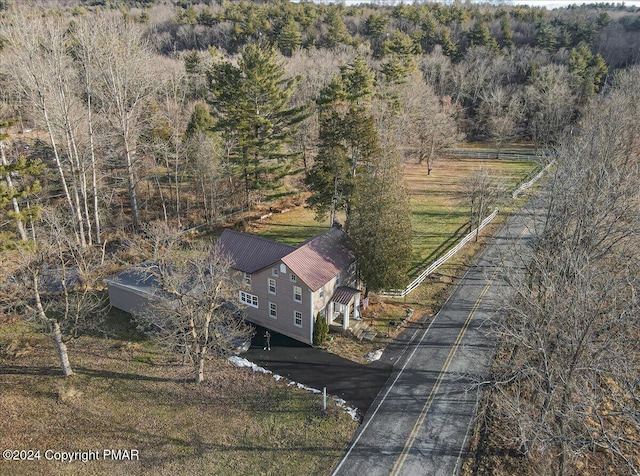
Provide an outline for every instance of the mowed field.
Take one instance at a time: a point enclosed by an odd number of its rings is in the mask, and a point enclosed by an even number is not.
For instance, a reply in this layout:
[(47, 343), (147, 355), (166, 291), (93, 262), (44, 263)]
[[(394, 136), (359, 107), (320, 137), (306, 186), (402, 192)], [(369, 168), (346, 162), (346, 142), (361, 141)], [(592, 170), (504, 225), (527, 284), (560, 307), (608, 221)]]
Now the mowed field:
[[(409, 275), (416, 276), (433, 261), (443, 254), (468, 232), (469, 216), (469, 202), (465, 195), (466, 189), (465, 184), (480, 167), (485, 167), (493, 178), (505, 191), (504, 197), (499, 197), (496, 201), (497, 205), (507, 211), (513, 206), (509, 193), (534, 170), (537, 164), (532, 161), (522, 160), (498, 160), (452, 157), (437, 161), (431, 175), (427, 175), (425, 165), (410, 163), (404, 164), (405, 170), (406, 186), (410, 195), (413, 237), (412, 244), (413, 253)], [(295, 245), (328, 228), (328, 219), (321, 222), (316, 221), (314, 211), (301, 207), (297, 207), (285, 213), (275, 213), (269, 218), (253, 224), (251, 232), (278, 241)]]
[[(84, 337), (69, 344), (69, 355), (76, 374), (68, 378), (61, 377), (52, 341), (23, 321), (2, 316), (0, 322), (0, 449), (5, 450), (40, 450), (38, 461), (0, 461), (0, 475), (151, 475), (199, 474), (206, 475), (255, 474), (327, 474), (350, 440), (357, 424), (331, 401), (326, 415), (322, 409), (320, 396), (289, 386), (283, 380), (276, 382), (272, 377), (235, 367), (226, 360), (211, 360), (206, 367), (207, 381), (200, 385), (192, 384), (190, 368), (156, 351), (148, 343), (111, 339)], [(90, 451), (98, 452), (99, 460), (65, 462), (46, 460), (62, 452), (86, 452)], [(104, 449), (137, 451), (138, 457), (132, 461), (103, 459)]]

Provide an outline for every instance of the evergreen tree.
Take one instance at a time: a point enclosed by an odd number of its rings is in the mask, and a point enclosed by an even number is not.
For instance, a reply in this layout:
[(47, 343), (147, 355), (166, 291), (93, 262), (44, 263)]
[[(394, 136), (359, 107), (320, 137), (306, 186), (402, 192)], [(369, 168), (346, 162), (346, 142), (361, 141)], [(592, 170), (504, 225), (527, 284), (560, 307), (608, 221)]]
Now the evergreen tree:
[(290, 57), (295, 50), (302, 44), (302, 35), (298, 23), (291, 17), (289, 17), (280, 30), (278, 37), (278, 46), (283, 55)]
[(582, 43), (578, 47), (571, 50), (568, 62), (570, 71), (577, 77), (577, 85), (574, 89), (578, 90), (584, 98), (592, 95), (599, 90), (601, 85), (603, 76), (609, 71), (604, 60), (600, 54), (594, 55), (586, 44)]
[(496, 40), (492, 37), (488, 27), (486, 23), (481, 20), (475, 22), (473, 27), (469, 33), (470, 44), (473, 48), (473, 46), (487, 46), (491, 48), (495, 51), (499, 50)]
[[(24, 225), (29, 223), (36, 218), (39, 212), (39, 206), (29, 206), (21, 202), (41, 191), (40, 182), (35, 178), (41, 174), (44, 168), (40, 161), (29, 161), (23, 157), (18, 158), (15, 162), (11, 163), (5, 160), (4, 151), (2, 151), (2, 164), (0, 164), (0, 176), (2, 180), (0, 184), (0, 214), (4, 215), (9, 220), (2, 220), (3, 223), (14, 223), (19, 235), (18, 240), (26, 241), (27, 236), (24, 230)], [(0, 229), (0, 250), (15, 248), (18, 241), (14, 232)], [(4, 147), (1, 143), (0, 148)]]
[(189, 122), (186, 129), (186, 136), (187, 138), (191, 137), (198, 132), (210, 130), (213, 127), (214, 123), (213, 119), (206, 105), (198, 103), (195, 106)]
[(458, 47), (456, 43), (452, 40), (451, 36), (451, 32), (448, 27), (444, 27), (441, 34), (440, 38), (440, 42), (442, 46), (443, 53), (447, 56), (453, 59), (457, 58), (458, 54)]
[(325, 21), (328, 26), (328, 31), (325, 37), (325, 43), (327, 47), (331, 48), (336, 46), (341, 43), (346, 44), (350, 44), (352, 40), (350, 35), (338, 10), (332, 8), (328, 13)]
[(502, 42), (503, 46), (510, 49), (514, 47), (513, 36), (513, 32), (510, 25), (508, 13), (502, 16), (500, 23), (503, 37)]
[(388, 150), (377, 154), (369, 169), (358, 177), (354, 189), (350, 212), (347, 222), (347, 233), (353, 243), (358, 259), (358, 271), (360, 278), (366, 285), (366, 292), (401, 287), (406, 284), (407, 272), (411, 258), (411, 220), (408, 196), (403, 184), (400, 160), (395, 151)]
[(245, 203), (247, 207), (251, 205), (251, 192), (279, 187), (283, 177), (289, 173), (290, 160), (293, 155), (286, 150), (286, 144), (290, 143), (298, 125), (306, 118), (305, 107), (291, 107), (290, 99), (295, 87), (295, 79), (285, 79), (283, 65), (277, 61), (274, 48), (251, 44), (246, 46), (236, 66), (228, 61), (214, 65), (208, 74), (209, 88), (213, 95), (210, 103), (215, 121), (214, 130), (220, 131), (227, 142), (236, 144), (230, 154), (230, 161), (236, 166), (244, 181)]
[(353, 192), (355, 180), (360, 170), (367, 168), (369, 162), (378, 149), (378, 142), (373, 114), (370, 110), (370, 103), (375, 91), (373, 72), (361, 55), (353, 63), (341, 68), (341, 75), (335, 77), (322, 91), (318, 102), (319, 108), (320, 138), (319, 153), (313, 166), (308, 173), (305, 181), (312, 193), (307, 203), (317, 212), (318, 218), (324, 217), (329, 211), (332, 224), (337, 210), (344, 210), (348, 215), (350, 211), (351, 196)]
[(316, 317), (314, 326), (313, 331), (313, 345), (318, 346), (322, 345), (326, 340), (328, 336), (329, 328), (326, 318), (319, 313), (318, 313)]

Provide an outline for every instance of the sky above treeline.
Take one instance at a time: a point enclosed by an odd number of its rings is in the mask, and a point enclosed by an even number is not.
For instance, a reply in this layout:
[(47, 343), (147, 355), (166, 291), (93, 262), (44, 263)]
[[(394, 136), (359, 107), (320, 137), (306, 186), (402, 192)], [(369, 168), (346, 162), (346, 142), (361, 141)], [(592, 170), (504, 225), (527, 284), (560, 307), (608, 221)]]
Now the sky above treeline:
[[(538, 7), (544, 7), (549, 9), (558, 8), (564, 8), (570, 5), (576, 5), (600, 3), (609, 3), (613, 5), (623, 4), (628, 7), (640, 7), (640, 0), (631, 0), (622, 2), (589, 0), (523, 0), (471, 0), (471, 3), (488, 3), (510, 5), (526, 5)], [(362, 3), (375, 3), (387, 5), (392, 5), (401, 2), (396, 0), (345, 0), (343, 3), (350, 5)], [(340, 0), (317, 0), (318, 3), (341, 3)], [(453, 0), (442, 0), (440, 1), (431, 1), (431, 3), (439, 3), (448, 4), (453, 3)], [(404, 3), (413, 3), (412, 0), (405, 0)], [(425, 3), (429, 3), (431, 0), (421, 0)]]

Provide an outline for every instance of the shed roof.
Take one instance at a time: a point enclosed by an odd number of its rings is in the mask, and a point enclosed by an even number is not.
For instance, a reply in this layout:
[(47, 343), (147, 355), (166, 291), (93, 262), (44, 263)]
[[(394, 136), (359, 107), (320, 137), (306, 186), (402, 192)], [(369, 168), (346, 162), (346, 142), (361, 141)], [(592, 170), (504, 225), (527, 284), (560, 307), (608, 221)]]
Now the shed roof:
[(253, 273), (270, 265), (276, 262), (296, 249), (292, 246), (280, 243), (257, 236), (225, 229), (220, 237), (218, 241), (224, 251), (230, 255), (234, 263), (232, 267), (237, 270), (248, 273)]
[(356, 260), (355, 255), (349, 244), (345, 233), (341, 228), (333, 227), (309, 240), (293, 251), (282, 257), (282, 261), (314, 292), (325, 284)]
[(161, 287), (152, 269), (158, 265), (146, 262), (135, 267), (124, 270), (103, 279), (106, 283), (134, 289), (142, 293), (152, 295), (157, 295), (161, 293)]

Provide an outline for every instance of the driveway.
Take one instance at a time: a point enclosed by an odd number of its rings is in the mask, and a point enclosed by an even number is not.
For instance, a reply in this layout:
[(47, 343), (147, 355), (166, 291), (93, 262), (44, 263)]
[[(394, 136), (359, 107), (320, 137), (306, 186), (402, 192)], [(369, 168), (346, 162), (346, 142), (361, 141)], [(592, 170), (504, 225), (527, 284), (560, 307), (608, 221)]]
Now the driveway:
[(348, 360), (320, 349), (314, 348), (271, 330), (271, 351), (263, 351), (265, 328), (258, 327), (249, 351), (240, 356), (258, 365), (292, 380), (320, 390), (326, 386), (328, 394), (341, 397), (351, 406), (357, 407), (361, 416), (365, 414), (388, 379), (392, 370), (392, 365), (388, 358), (365, 365)]

